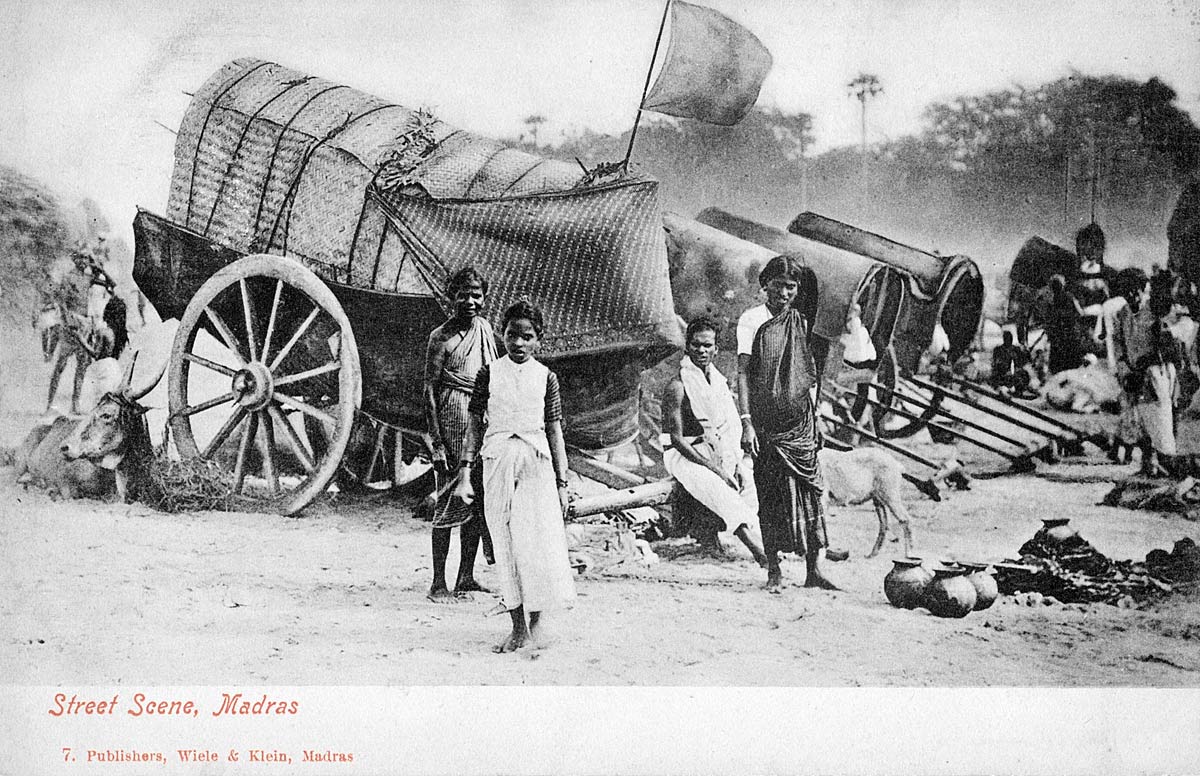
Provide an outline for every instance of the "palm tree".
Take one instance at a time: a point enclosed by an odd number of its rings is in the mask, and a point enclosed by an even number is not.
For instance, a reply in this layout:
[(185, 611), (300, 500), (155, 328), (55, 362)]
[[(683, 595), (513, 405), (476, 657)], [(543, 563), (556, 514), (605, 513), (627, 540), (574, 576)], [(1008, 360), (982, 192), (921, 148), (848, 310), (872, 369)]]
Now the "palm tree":
[(539, 127), (547, 121), (546, 117), (540, 114), (533, 114), (523, 118), (523, 123), (527, 126), (531, 139), (531, 144), (536, 147), (538, 146), (537, 137)]
[(867, 134), (866, 113), (868, 101), (884, 91), (877, 75), (859, 72), (847, 85), (848, 95), (854, 97), (860, 101), (861, 111), (861, 137), (862, 183), (865, 192), (867, 181)]

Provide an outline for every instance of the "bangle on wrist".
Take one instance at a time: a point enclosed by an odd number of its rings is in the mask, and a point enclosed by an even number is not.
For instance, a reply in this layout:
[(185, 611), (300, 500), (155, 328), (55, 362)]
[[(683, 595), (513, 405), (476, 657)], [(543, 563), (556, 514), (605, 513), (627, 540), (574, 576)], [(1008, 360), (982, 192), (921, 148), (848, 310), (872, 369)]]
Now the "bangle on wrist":
[(564, 479), (557, 479), (556, 484), (558, 488), (563, 488), (568, 487), (568, 480)]
[(472, 466), (474, 462), (474, 459), (464, 458), (460, 460), (460, 466), (463, 468), (468, 468)]
[(745, 420), (751, 419), (751, 415), (748, 413), (744, 413), (740, 415), (740, 419)]

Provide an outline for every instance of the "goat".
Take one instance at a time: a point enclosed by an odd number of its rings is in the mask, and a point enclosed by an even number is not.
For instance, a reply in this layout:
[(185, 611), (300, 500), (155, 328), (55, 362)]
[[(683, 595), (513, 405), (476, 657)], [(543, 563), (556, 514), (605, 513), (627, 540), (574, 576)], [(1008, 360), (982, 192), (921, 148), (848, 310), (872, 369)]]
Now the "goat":
[(831, 499), (839, 504), (854, 505), (872, 501), (879, 523), (879, 531), (873, 547), (867, 557), (871, 558), (877, 555), (885, 539), (890, 515), (895, 517), (901, 528), (906, 556), (912, 552), (912, 535), (909, 522), (909, 514), (900, 496), (903, 484), (903, 467), (893, 456), (877, 448), (866, 447), (843, 451), (823, 447), (818, 454), (826, 486), (825, 500)]

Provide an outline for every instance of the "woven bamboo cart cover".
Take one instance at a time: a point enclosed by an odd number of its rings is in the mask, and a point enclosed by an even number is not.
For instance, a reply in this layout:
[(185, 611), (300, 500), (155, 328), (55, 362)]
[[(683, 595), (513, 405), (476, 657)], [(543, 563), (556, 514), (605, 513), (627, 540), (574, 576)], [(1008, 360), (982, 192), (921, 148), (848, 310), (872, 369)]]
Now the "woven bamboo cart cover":
[(268, 62), (241, 58), (224, 66), (196, 93), (178, 132), (167, 219), (219, 244), (239, 251), (287, 254), (300, 259), (325, 279), (375, 291), (437, 296), (449, 274), (466, 265), (476, 264), (493, 283), (493, 311), (526, 296), (547, 314), (548, 354), (632, 347), (675, 346), (678, 342), (671, 301), (657, 181), (637, 177), (584, 186), (580, 166), (541, 158), (452, 127), (424, 113)]
[[(474, 264), (491, 281), (489, 312), (494, 321), (509, 303), (525, 297), (542, 308), (548, 329), (542, 354), (560, 365), (568, 427), (582, 446), (609, 444), (636, 431), (637, 375), (641, 366), (667, 355), (682, 343), (672, 303), (657, 181), (640, 176), (587, 176), (579, 165), (535, 156), (446, 124), (423, 110), (410, 108), (269, 62), (240, 58), (223, 66), (196, 92), (178, 131), (166, 222), (228, 250), (229, 254), (270, 253), (296, 258), (328, 282), (364, 292), (380, 292), (401, 299), (427, 299), (449, 311), (441, 292), (450, 273)], [(412, 330), (437, 326), (440, 314), (427, 321), (407, 322), (402, 341), (360, 341), (360, 349), (424, 350), (424, 340)], [(410, 364), (387, 385), (364, 386), (364, 397), (413, 387)], [(400, 359), (367, 353), (367, 362), (396, 361), (371, 368), (378, 374), (395, 374)], [(605, 368), (588, 372), (587, 358), (603, 353)]]

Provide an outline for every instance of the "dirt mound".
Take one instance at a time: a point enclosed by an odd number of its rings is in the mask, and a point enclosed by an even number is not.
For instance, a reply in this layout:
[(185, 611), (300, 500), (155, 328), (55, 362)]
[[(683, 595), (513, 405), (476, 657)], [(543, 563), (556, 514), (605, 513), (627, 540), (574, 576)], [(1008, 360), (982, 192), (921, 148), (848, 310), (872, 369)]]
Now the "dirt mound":
[(63, 211), (56, 197), (42, 184), (8, 167), (0, 166), (0, 285), (4, 291), (0, 295), (0, 319), (10, 321), (27, 317), (33, 309), (37, 296), (37, 289), (48, 282), (50, 267), (54, 260), (66, 254), (69, 232)]

